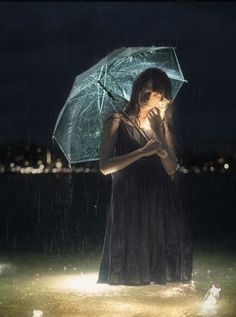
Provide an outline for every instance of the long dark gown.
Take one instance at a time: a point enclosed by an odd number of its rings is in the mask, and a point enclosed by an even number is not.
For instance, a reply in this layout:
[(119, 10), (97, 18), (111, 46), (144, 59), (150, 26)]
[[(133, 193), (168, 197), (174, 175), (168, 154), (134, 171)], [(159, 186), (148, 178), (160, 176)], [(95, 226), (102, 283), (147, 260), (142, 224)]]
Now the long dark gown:
[[(182, 202), (177, 189), (176, 183), (166, 172), (158, 155), (153, 155), (138, 160), (123, 169), (112, 174), (112, 187), (110, 204), (99, 272), (97, 283), (106, 283), (114, 285), (143, 285), (152, 283), (163, 284), (167, 282), (189, 282), (192, 277), (192, 249), (191, 232)], [(122, 116), (120, 123), (115, 151), (116, 156), (125, 154), (144, 146), (147, 142), (141, 133)]]

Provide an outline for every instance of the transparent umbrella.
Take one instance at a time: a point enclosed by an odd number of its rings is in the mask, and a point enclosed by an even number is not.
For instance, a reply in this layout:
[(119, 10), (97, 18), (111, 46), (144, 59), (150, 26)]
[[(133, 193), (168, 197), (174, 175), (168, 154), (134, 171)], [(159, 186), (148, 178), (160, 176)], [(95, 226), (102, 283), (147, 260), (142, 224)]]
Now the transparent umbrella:
[(81, 162), (98, 160), (100, 155), (100, 149), (102, 130), (104, 122), (110, 114), (117, 111), (125, 113), (125, 107), (130, 99), (133, 82), (140, 73), (146, 69), (152, 67), (157, 67), (165, 71), (171, 80), (172, 88), (172, 100), (174, 100), (183, 83), (187, 82), (184, 78), (178, 61), (174, 47), (137, 47), (121, 48), (113, 51), (93, 66), (86, 71), (76, 76), (72, 89), (57, 119), (53, 133), (53, 138), (59, 146), (70, 164)]

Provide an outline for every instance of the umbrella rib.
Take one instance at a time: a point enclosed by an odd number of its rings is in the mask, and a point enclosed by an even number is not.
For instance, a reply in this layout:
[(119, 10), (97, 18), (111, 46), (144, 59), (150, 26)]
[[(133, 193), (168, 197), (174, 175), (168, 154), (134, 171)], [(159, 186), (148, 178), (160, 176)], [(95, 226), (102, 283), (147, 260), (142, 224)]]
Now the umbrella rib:
[[(97, 82), (98, 100), (97, 98), (98, 102), (98, 107), (100, 115), (102, 111), (102, 106), (104, 102), (104, 95), (105, 97), (104, 90), (102, 96), (102, 100), (100, 104), (99, 87), (99, 83), (102, 76), (103, 71), (104, 67), (104, 65), (103, 65), (100, 72)], [(106, 62), (106, 66), (107, 68), (107, 64)]]
[(184, 78), (182, 71), (180, 67), (179, 62), (176, 55), (175, 49), (173, 48), (174, 55), (178, 66), (179, 71), (182, 77), (182, 81), (183, 79), (186, 83), (187, 82)]
[(80, 115), (84, 115), (82, 114), (92, 105), (93, 101), (93, 100), (89, 103), (88, 104), (80, 113)]
[[(100, 103), (99, 92), (99, 87), (100, 87), (99, 83), (101, 76), (101, 72), (100, 75), (97, 85), (98, 93), (98, 105), (99, 111), (100, 117), (99, 115), (100, 123), (100, 129), (101, 129), (103, 122), (102, 124), (102, 120), (101, 115), (104, 102), (105, 94), (104, 89), (102, 93), (102, 99)], [(106, 69), (107, 67), (107, 62), (106, 64)], [(106, 75), (106, 70), (105, 72), (105, 77)], [(106, 81), (106, 76), (105, 79)], [(103, 68), (104, 70), (104, 67)]]
[[(105, 92), (103, 89), (102, 99), (100, 107), (100, 114), (102, 112), (103, 108), (104, 101), (105, 97)], [(105, 72), (104, 81), (104, 87), (106, 85), (107, 71), (107, 64), (106, 62), (105, 69), (104, 74)], [(99, 82), (98, 83), (99, 85)]]

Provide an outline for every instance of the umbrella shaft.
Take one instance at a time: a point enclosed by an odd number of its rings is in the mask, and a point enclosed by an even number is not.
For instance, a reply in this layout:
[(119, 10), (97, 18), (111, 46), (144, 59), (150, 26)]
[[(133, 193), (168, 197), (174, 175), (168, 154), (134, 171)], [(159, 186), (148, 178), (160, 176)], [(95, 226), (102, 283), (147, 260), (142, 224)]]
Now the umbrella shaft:
[(98, 82), (101, 86), (107, 93), (109, 96), (110, 97), (114, 100), (116, 99), (113, 97), (113, 96), (106, 88), (100, 81), (99, 79)]

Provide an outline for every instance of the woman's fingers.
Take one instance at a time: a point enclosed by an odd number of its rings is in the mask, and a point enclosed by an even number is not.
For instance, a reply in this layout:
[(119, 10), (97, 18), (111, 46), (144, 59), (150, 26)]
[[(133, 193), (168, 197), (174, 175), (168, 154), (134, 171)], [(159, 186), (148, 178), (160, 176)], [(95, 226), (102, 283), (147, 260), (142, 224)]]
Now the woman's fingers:
[(157, 117), (160, 118), (160, 113), (159, 109), (155, 108), (154, 108), (148, 113), (148, 117), (149, 119)]
[(162, 143), (161, 141), (156, 139), (157, 138), (154, 138), (150, 140), (150, 141), (158, 146)]
[(153, 113), (157, 115), (161, 114), (160, 113), (159, 109), (156, 107), (155, 106), (152, 110)]

